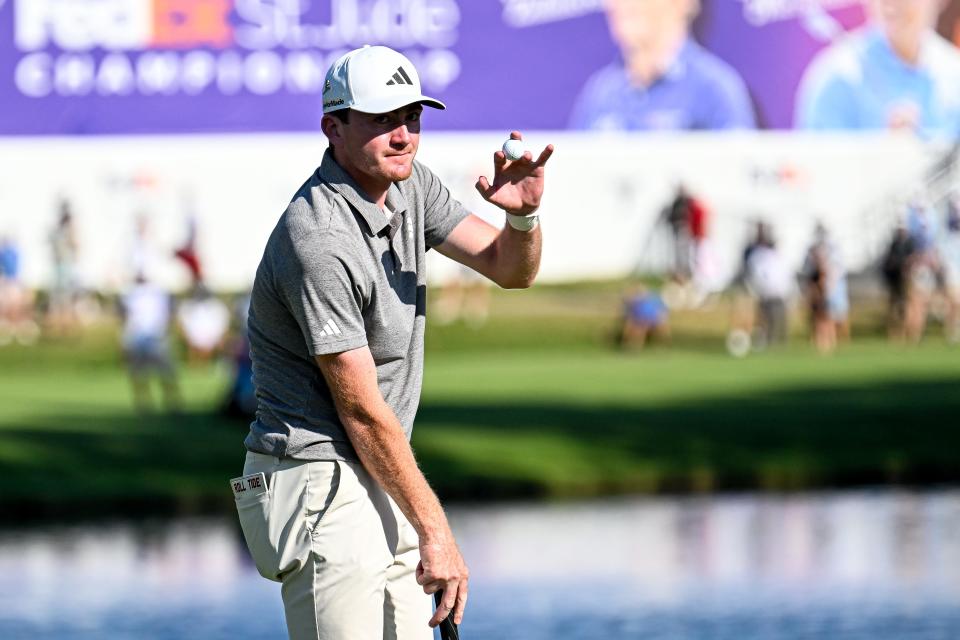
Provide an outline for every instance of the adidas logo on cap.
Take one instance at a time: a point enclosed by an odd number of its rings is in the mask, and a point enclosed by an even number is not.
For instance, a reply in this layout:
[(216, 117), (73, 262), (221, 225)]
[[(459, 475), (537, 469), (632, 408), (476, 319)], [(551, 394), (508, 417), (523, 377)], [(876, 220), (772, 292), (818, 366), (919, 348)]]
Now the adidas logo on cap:
[(400, 85), (405, 84), (412, 85), (414, 84), (409, 77), (402, 67), (398, 67), (396, 72), (393, 74), (392, 78), (385, 84), (389, 86), (392, 85)]

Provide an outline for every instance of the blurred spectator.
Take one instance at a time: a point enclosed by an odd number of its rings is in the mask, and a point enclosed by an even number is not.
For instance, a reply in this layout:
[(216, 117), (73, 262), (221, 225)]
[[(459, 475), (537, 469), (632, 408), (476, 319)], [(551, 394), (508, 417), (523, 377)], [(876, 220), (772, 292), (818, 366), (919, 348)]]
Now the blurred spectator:
[(151, 236), (150, 215), (145, 210), (136, 214), (134, 221), (133, 237), (129, 240), (128, 250), (129, 270), (128, 276), (134, 280), (142, 274), (154, 274), (161, 270), (163, 261), (167, 257), (161, 255), (154, 246)]
[(692, 243), (690, 218), (693, 199), (683, 184), (679, 184), (671, 202), (664, 210), (662, 214), (670, 229), (673, 240), (674, 264), (672, 277), (682, 281), (688, 280), (692, 273), (691, 247)]
[(250, 354), (250, 346), (247, 331), (247, 321), (250, 303), (250, 293), (239, 298), (234, 311), (237, 324), (237, 333), (231, 344), (230, 350), (234, 364), (234, 376), (223, 405), (222, 412), (225, 416), (238, 418), (249, 421), (255, 416), (257, 402), (253, 380), (252, 361)]
[(20, 277), (20, 255), (19, 246), (10, 238), (0, 236), (0, 346), (8, 344), (15, 339), (22, 344), (33, 344), (39, 336), (39, 329), (33, 319), (32, 293), (22, 284)]
[(906, 264), (906, 301), (903, 322), (903, 338), (912, 343), (918, 343), (923, 336), (932, 301), (942, 280), (941, 266), (936, 244), (935, 214), (922, 195), (917, 195), (911, 201), (908, 207), (906, 216), (908, 233), (911, 241), (911, 252)]
[(912, 241), (912, 248), (914, 252), (921, 253), (933, 252), (936, 236), (934, 213), (922, 195), (916, 195), (910, 201), (907, 208), (906, 219), (907, 229)]
[(786, 343), (788, 333), (786, 304), (792, 288), (792, 276), (768, 229), (762, 224), (758, 230), (758, 238), (747, 259), (746, 272), (746, 280), (747, 286), (757, 300), (758, 317), (759, 321), (756, 330), (754, 347), (759, 348)]
[(957, 137), (960, 133), (960, 100), (957, 95), (960, 84), (960, 51), (934, 31), (938, 13), (944, 6), (943, 0), (869, 0), (871, 23), (862, 30), (845, 36), (817, 56), (806, 72), (798, 92), (796, 118), (798, 127), (812, 129), (912, 129), (926, 135)]
[(173, 254), (184, 264), (190, 274), (193, 285), (203, 281), (203, 271), (197, 247), (198, 221), (191, 194), (187, 193), (184, 197), (184, 206), (186, 210), (187, 232), (183, 245)]
[(457, 264), (451, 277), (440, 288), (435, 305), (435, 317), (437, 322), (442, 325), (450, 324), (462, 318), (469, 327), (478, 328), (484, 325), (488, 319), (490, 295), (488, 280), (470, 268)]
[(695, 264), (697, 260), (697, 255), (700, 245), (706, 240), (707, 234), (707, 210), (703, 202), (690, 196), (688, 206), (687, 223), (690, 237), (692, 242), (691, 263)]
[(135, 408), (142, 413), (152, 409), (152, 400), (149, 386), (151, 378), (155, 376), (160, 380), (165, 405), (170, 412), (179, 411), (181, 403), (176, 373), (170, 351), (169, 334), (173, 304), (171, 295), (148, 281), (144, 274), (138, 274), (134, 285), (121, 297), (121, 312), (123, 319), (122, 347), (132, 386)]
[(671, 282), (664, 287), (663, 295), (670, 308), (695, 308), (701, 306), (708, 296), (721, 288), (718, 278), (719, 271), (716, 257), (710, 246), (708, 235), (708, 209), (702, 200), (694, 196), (683, 184), (679, 184), (671, 201), (661, 212), (658, 224), (670, 230), (672, 246)]
[[(451, 276), (441, 287), (435, 300), (432, 318), (442, 325), (450, 324), (462, 319), (467, 326), (476, 329), (482, 327), (488, 319), (490, 311), (490, 281), (469, 267), (453, 262)], [(464, 204), (475, 215), (495, 227), (502, 227), (504, 223), (503, 213), (485, 201), (474, 188), (464, 189), (467, 194)], [(455, 177), (451, 182), (460, 182), (465, 188), (473, 184), (473, 176), (482, 174), (486, 167), (477, 165), (471, 170)]]
[(708, 296), (722, 289), (719, 262), (709, 237), (709, 210), (703, 200), (697, 197), (690, 197), (687, 222), (690, 239), (690, 261), (693, 283), (695, 291), (695, 306), (700, 306)]
[(58, 335), (72, 332), (77, 324), (77, 306), (79, 295), (79, 286), (77, 270), (78, 254), (78, 245), (72, 209), (69, 201), (65, 199), (60, 202), (58, 220), (49, 237), (53, 262), (54, 281), (51, 287), (47, 320), (51, 330)]
[(671, 334), (668, 309), (658, 294), (641, 285), (637, 285), (624, 299), (623, 318), (617, 340), (619, 347), (625, 349), (644, 347), (652, 336), (660, 340), (669, 341)]
[(186, 341), (189, 361), (193, 363), (208, 362), (222, 346), (230, 323), (230, 313), (226, 305), (210, 293), (203, 284), (197, 282), (194, 286), (190, 296), (179, 305), (177, 312), (177, 321)]
[(593, 74), (588, 80), (576, 101), (571, 119), (570, 128), (584, 130), (709, 130), (755, 127), (752, 104), (743, 80), (731, 66), (696, 43), (690, 33), (690, 23), (700, 10), (699, 0), (608, 0), (605, 5), (612, 38), (620, 48), (621, 58)]
[(925, 331), (928, 316), (932, 299), (938, 288), (938, 275), (939, 264), (933, 251), (914, 251), (907, 263), (907, 278), (906, 305), (903, 326), (903, 337), (909, 342), (915, 344), (921, 340)]
[(960, 342), (960, 194), (954, 194), (948, 201), (944, 232), (939, 245), (939, 252), (942, 263), (944, 290), (947, 301), (947, 313), (945, 319), (945, 333), (948, 340), (953, 343)]
[(884, 279), (888, 292), (888, 303), (887, 326), (888, 334), (891, 339), (902, 339), (904, 335), (904, 325), (910, 264), (914, 251), (913, 241), (905, 225), (901, 224), (897, 226), (890, 244), (883, 258), (882, 269)]
[(736, 357), (744, 357), (749, 353), (753, 345), (752, 340), (756, 325), (756, 299), (748, 281), (748, 271), (750, 264), (750, 259), (756, 249), (763, 245), (770, 234), (765, 223), (758, 220), (755, 224), (755, 230), (749, 237), (741, 256), (740, 268), (733, 282), (733, 296), (730, 329), (726, 339), (727, 352)]
[(849, 303), (846, 274), (838, 246), (833, 242), (824, 226), (818, 222), (814, 234), (814, 240), (807, 253), (801, 273), (805, 286), (810, 310), (813, 341), (817, 349), (822, 353), (830, 353), (835, 349), (838, 338), (846, 339), (849, 335)]

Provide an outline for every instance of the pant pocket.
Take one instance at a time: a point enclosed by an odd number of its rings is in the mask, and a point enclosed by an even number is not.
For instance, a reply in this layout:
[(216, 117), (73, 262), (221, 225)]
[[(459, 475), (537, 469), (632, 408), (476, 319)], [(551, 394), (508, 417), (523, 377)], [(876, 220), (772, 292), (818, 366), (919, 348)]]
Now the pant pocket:
[(249, 550), (259, 573), (264, 577), (279, 582), (279, 554), (275, 541), (271, 540), (269, 523), (271, 506), (271, 497), (269, 491), (257, 496), (236, 498), (236, 504), (242, 531)]
[(340, 461), (335, 460), (310, 463), (308, 471), (309, 476), (309, 489), (305, 501), (304, 510), (308, 531), (314, 536), (328, 513), (336, 508), (336, 503), (342, 502), (342, 484), (344, 480)]

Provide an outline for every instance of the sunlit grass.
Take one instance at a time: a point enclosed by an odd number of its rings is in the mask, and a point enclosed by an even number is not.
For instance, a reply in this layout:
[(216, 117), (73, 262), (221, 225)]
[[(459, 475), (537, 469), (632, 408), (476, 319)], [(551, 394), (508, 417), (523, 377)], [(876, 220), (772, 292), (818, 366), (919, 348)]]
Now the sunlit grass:
[[(733, 360), (722, 347), (727, 308), (675, 315), (675, 343), (624, 354), (608, 346), (618, 311), (618, 291), (610, 286), (595, 291), (566, 288), (496, 293), (491, 321), (479, 329), (429, 324), (423, 397), (413, 440), (419, 459), (434, 486), (444, 495), (464, 499), (524, 496), (568, 496), (620, 492), (699, 491), (750, 488), (782, 490), (850, 484), (955, 482), (960, 480), (960, 436), (954, 425), (960, 410), (960, 351), (934, 336), (918, 347), (890, 346), (873, 331), (829, 357), (819, 356), (799, 337), (787, 348)], [(219, 366), (180, 367), (184, 404), (181, 414), (135, 414), (112, 326), (86, 332), (80, 342), (50, 341), (36, 346), (0, 348), (0, 473), (17, 481), (4, 484), (0, 502), (46, 506), (152, 503), (225, 508), (230, 503), (226, 480), (241, 471), (246, 424), (217, 415), (230, 375)]]

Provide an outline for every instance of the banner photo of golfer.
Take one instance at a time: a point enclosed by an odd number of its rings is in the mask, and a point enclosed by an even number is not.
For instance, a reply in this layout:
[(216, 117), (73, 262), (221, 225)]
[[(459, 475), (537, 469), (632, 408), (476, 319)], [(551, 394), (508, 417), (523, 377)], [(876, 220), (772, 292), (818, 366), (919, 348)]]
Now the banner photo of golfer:
[[(317, 131), (325, 69), (346, 50), (365, 44), (383, 44), (405, 52), (420, 71), (424, 89), (455, 108), (431, 120), (431, 128), (459, 131), (519, 129), (566, 130), (882, 129), (914, 126), (936, 134), (956, 135), (960, 103), (960, 53), (955, 46), (960, 0), (901, 0), (457, 0), (0, 0), (0, 135), (63, 135)], [(905, 73), (902, 50), (915, 44), (915, 65)]]

